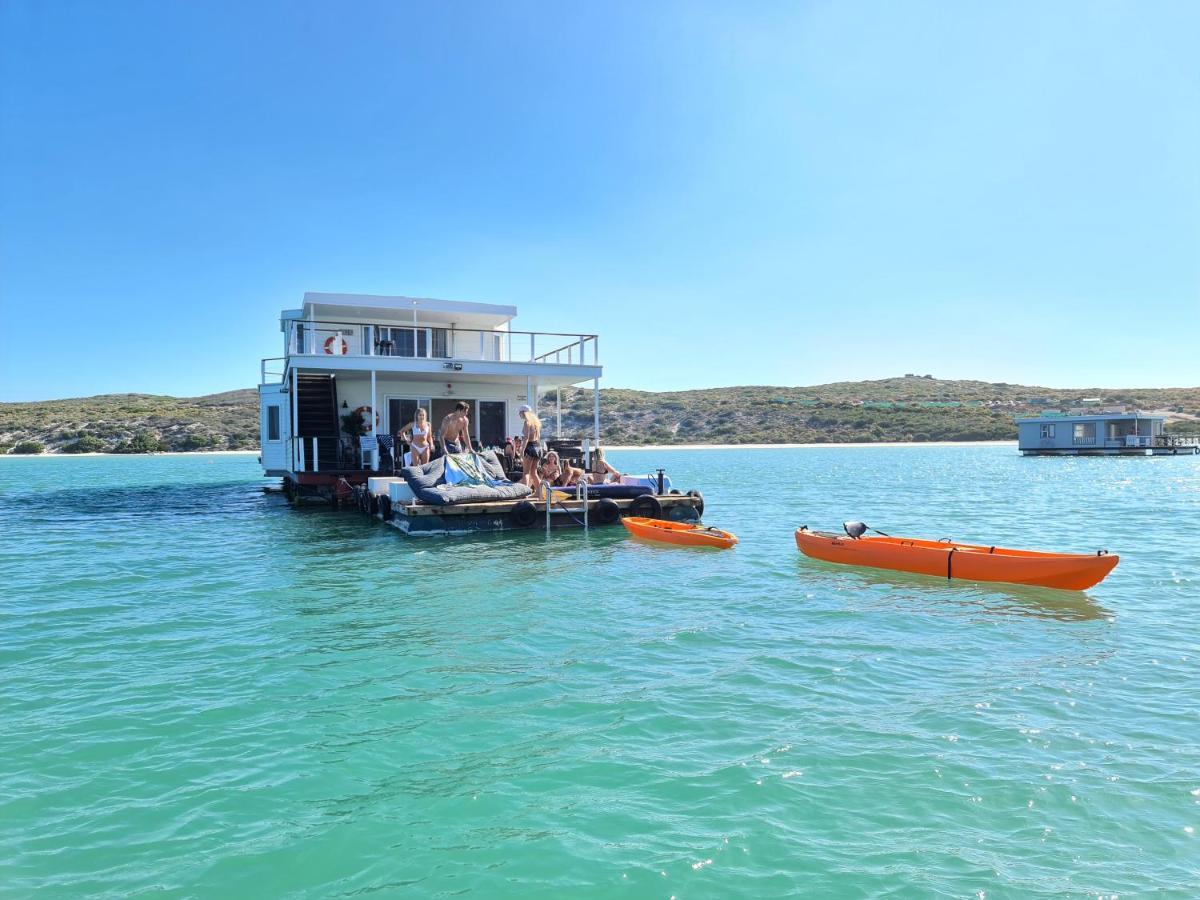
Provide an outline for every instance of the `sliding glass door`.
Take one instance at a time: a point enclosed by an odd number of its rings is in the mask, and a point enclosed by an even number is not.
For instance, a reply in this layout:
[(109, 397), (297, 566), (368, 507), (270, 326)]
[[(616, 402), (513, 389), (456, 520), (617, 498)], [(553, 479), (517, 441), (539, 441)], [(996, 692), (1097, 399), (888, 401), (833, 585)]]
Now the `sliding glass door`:
[(442, 328), (377, 326), (374, 330), (377, 342), (376, 352), (380, 355), (395, 356), (410, 358), (448, 358), (448, 331)]

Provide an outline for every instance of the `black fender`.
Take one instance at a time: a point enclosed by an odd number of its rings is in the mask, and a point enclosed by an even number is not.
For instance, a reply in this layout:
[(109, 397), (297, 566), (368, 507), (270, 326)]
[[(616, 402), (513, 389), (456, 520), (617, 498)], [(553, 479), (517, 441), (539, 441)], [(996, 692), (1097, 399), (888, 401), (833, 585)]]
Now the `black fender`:
[(592, 514), (597, 523), (605, 525), (609, 525), (617, 522), (620, 517), (620, 507), (612, 498), (601, 498), (598, 502)]
[(662, 506), (659, 500), (652, 494), (644, 494), (635, 498), (627, 509), (627, 514), (631, 516), (658, 519), (662, 519)]
[(528, 528), (534, 525), (537, 520), (538, 514), (538, 509), (528, 500), (520, 502), (510, 510), (510, 516), (515, 526), (519, 528)]
[(378, 497), (378, 508), (384, 521), (390, 521), (392, 517), (391, 501), (389, 497), (383, 496)]
[(698, 516), (702, 517), (704, 512), (705, 505), (703, 496), (701, 492), (693, 489), (688, 491), (687, 496), (692, 497), (694, 501), (694, 507), (696, 510)]

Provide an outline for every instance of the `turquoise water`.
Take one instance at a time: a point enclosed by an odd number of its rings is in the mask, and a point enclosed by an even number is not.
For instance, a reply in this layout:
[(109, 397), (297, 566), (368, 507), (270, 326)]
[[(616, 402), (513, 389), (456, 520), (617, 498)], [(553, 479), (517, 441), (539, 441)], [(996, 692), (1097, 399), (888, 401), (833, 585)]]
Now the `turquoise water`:
[[(0, 460), (0, 559), (6, 587), (0, 607), (0, 893), (15, 896), (409, 896), (702, 898), (807, 896), (994, 897), (1147, 895), (1193, 897), (1200, 891), (1200, 614), (1200, 459), (1023, 459), (1009, 446), (612, 453), (616, 466), (642, 471), (664, 464), (679, 485), (705, 491), (709, 522), (737, 530), (743, 543), (727, 554), (633, 543), (621, 529), (413, 541), (356, 513), (293, 508), (262, 491), (253, 456)], [(1122, 554), (1114, 575), (1087, 594), (974, 585), (841, 568), (800, 558), (791, 539), (794, 526), (832, 527), (854, 517), (893, 533)]]

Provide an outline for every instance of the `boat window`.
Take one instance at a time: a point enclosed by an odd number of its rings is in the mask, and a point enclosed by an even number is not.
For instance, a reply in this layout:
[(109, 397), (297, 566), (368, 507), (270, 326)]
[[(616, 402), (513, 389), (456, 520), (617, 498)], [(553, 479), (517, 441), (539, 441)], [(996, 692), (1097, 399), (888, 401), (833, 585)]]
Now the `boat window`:
[(432, 329), (432, 356), (435, 358), (449, 358), (448, 345), (448, 333), (447, 329), (441, 328)]
[(276, 441), (280, 440), (280, 405), (268, 405), (267, 410), (267, 439), (270, 441)]
[(418, 403), (417, 399), (407, 398), (388, 398), (388, 427), (392, 434), (396, 434), (405, 426), (414, 420)]
[(1055, 437), (1055, 424), (1043, 424), (1041, 427), (1041, 439), (1051, 439)]
[(478, 412), (477, 439), (482, 447), (503, 447), (505, 441), (506, 419), (506, 403), (502, 401), (479, 401)]
[(389, 337), (392, 343), (392, 355), (404, 357), (419, 357), (424, 358), (429, 356), (429, 329), (421, 328), (396, 328), (380, 329), (389, 333)]

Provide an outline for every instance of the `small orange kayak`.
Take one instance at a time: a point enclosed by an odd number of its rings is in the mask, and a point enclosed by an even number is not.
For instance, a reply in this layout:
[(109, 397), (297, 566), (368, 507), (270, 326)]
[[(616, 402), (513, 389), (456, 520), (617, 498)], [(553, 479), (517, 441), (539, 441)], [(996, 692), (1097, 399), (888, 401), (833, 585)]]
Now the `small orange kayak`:
[(696, 524), (676, 522), (639, 517), (622, 518), (622, 523), (631, 534), (641, 538), (678, 545), (727, 549), (738, 543), (738, 538), (731, 533), (714, 528)]
[(832, 562), (895, 570), (952, 579), (1013, 583), (1069, 590), (1084, 590), (1101, 582), (1119, 562), (1119, 556), (1100, 551), (1093, 555), (1034, 551), (887, 536), (854, 537), (808, 530), (806, 526), (795, 531), (795, 541), (800, 551), (809, 557)]

